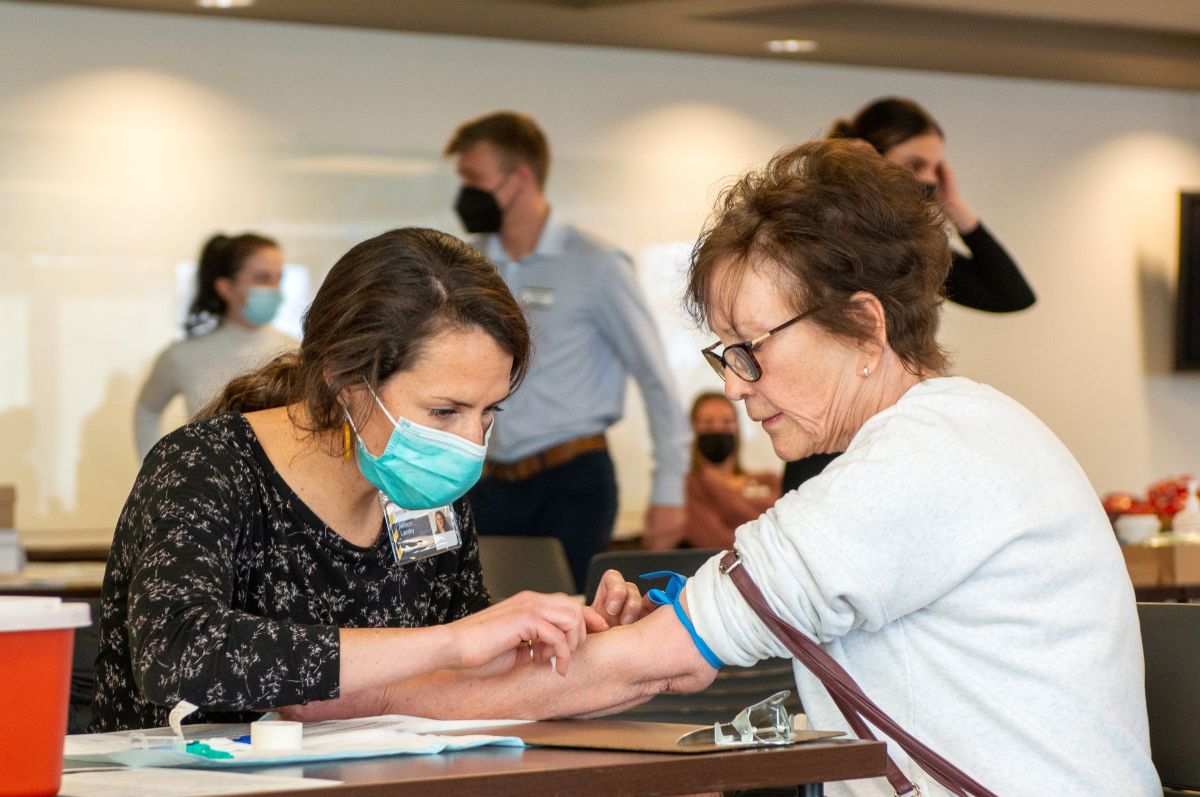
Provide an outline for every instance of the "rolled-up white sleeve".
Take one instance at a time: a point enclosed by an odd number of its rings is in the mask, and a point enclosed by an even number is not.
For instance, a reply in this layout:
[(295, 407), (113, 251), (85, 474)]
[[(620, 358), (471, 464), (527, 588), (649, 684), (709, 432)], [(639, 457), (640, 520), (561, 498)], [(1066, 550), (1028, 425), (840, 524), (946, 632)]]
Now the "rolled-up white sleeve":
[[(868, 422), (847, 451), (820, 475), (779, 499), (772, 509), (736, 530), (735, 543), (743, 564), (777, 615), (823, 645), (856, 630), (874, 631), (941, 598), (1002, 548), (1020, 526), (993, 509), (1013, 500), (995, 481), (991, 462), (968, 447), (969, 436), (942, 417), (918, 411), (903, 417), (887, 411)], [(744, 601), (730, 578), (719, 573), (715, 560), (708, 563), (688, 584), (688, 605), (698, 633), (724, 662), (745, 665), (766, 657), (787, 654)]]
[(691, 617), (698, 634), (722, 662), (728, 665), (749, 666), (765, 658), (790, 656), (741, 597), (731, 579), (720, 573), (718, 557), (707, 562), (687, 584), (687, 598)]
[[(774, 611), (785, 621), (821, 643), (837, 637), (860, 625), (883, 625), (883, 607), (851, 566), (845, 566), (840, 553), (826, 549), (811, 507), (797, 512), (786, 502), (736, 530), (736, 544), (743, 565)], [(747, 666), (766, 658), (792, 656), (779, 640), (770, 632), (740, 594), (731, 577), (719, 572), (719, 557), (707, 562), (688, 584), (688, 604), (696, 631), (724, 663)]]

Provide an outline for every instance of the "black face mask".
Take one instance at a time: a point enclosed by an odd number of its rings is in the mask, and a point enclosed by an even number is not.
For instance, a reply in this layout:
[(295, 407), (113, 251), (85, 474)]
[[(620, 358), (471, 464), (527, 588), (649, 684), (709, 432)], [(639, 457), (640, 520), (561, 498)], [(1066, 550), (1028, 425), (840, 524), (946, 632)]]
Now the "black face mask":
[(697, 435), (696, 441), (698, 450), (703, 457), (713, 464), (718, 464), (728, 459), (734, 452), (736, 448), (736, 436), (731, 433), (706, 433)]
[(455, 202), (454, 208), (468, 233), (495, 233), (501, 229), (502, 212), (494, 196), (491, 192), (463, 185)]

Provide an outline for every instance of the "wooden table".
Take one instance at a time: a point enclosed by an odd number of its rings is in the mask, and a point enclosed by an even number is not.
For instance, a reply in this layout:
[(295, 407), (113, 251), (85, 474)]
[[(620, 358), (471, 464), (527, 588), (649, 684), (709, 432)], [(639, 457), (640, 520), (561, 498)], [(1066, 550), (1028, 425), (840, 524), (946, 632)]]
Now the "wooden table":
[(105, 568), (105, 562), (86, 561), (82, 562), (29, 562), (21, 572), (13, 574), (0, 574), (0, 595), (25, 595), (54, 596), (71, 599), (86, 598), (100, 598)]
[(26, 530), (17, 532), (29, 562), (46, 561), (106, 561), (113, 539), (113, 528), (104, 529), (66, 530)]
[(300, 792), (307, 797), (457, 797), (484, 793), (492, 797), (528, 797), (542, 795), (571, 795), (575, 797), (608, 797), (612, 795), (671, 795), (737, 789), (806, 785), (804, 795), (821, 795), (823, 782), (882, 776), (885, 771), (885, 746), (882, 742), (832, 741), (783, 747), (689, 755), (680, 755), (544, 748), (515, 748), (489, 747), (430, 756), (406, 756), (245, 770), (272, 774), (341, 780), (343, 785)]
[(1194, 535), (1159, 534), (1146, 543), (1121, 545), (1121, 549), (1138, 601), (1147, 602), (1188, 602), (1200, 599), (1200, 543)]

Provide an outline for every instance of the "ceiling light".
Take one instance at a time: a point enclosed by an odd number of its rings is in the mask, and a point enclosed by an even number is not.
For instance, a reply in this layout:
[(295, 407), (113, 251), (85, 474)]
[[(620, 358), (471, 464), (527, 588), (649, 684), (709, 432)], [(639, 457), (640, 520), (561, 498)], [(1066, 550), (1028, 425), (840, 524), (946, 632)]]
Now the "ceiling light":
[(199, 7), (213, 9), (226, 9), (246, 7), (253, 5), (255, 0), (196, 0), (196, 3)]
[(770, 52), (784, 54), (809, 53), (816, 51), (818, 48), (818, 44), (815, 40), (807, 39), (778, 39), (767, 41), (766, 46)]

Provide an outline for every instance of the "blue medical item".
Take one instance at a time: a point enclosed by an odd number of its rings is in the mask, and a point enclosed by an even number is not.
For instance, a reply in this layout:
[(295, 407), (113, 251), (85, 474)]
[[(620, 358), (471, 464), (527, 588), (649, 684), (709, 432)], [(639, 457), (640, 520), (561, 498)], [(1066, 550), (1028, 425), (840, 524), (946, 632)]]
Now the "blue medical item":
[(680, 595), (688, 579), (681, 574), (669, 571), (656, 571), (640, 575), (640, 579), (646, 579), (668, 577), (668, 582), (665, 590), (656, 588), (647, 591), (646, 598), (656, 605), (671, 605), (680, 621), (690, 636), (697, 649), (705, 660), (714, 668), (719, 669), (725, 666), (699, 635), (680, 602)]
[(216, 749), (201, 741), (192, 741), (187, 743), (185, 750), (188, 754), (200, 756), (207, 759), (221, 760), (222, 759), (233, 759), (234, 755), (229, 752)]
[(284, 297), (281, 289), (256, 286), (249, 289), (246, 302), (242, 309), (242, 314), (248, 323), (254, 326), (261, 326), (267, 324), (274, 318), (283, 302)]
[(372, 455), (363, 442), (353, 419), (347, 411), (346, 416), (357, 437), (358, 465), (364, 477), (396, 504), (408, 510), (432, 509), (449, 504), (463, 496), (481, 477), (487, 448), (454, 434), (414, 423), (405, 418), (393, 418), (368, 383), (372, 397), (394, 427), (384, 451), (378, 456)]

